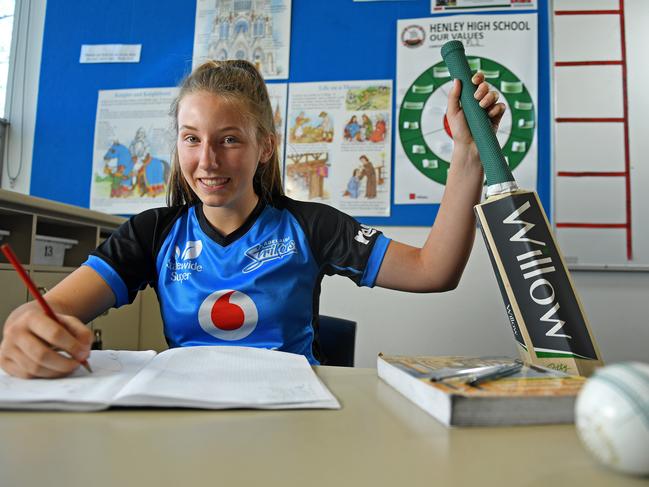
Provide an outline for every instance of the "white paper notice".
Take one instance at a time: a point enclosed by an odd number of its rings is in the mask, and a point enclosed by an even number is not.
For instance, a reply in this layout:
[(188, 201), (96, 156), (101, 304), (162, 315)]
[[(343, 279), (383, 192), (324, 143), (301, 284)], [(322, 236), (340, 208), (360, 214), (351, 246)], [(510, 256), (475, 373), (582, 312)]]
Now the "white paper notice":
[(99, 45), (82, 45), (79, 63), (140, 63), (141, 44), (126, 45), (124, 44), (103, 44)]
[(515, 9), (519, 10), (524, 9), (536, 9), (536, 0), (431, 0), (431, 13), (437, 13), (441, 11), (470, 11), (473, 13), (483, 11), (494, 10)]

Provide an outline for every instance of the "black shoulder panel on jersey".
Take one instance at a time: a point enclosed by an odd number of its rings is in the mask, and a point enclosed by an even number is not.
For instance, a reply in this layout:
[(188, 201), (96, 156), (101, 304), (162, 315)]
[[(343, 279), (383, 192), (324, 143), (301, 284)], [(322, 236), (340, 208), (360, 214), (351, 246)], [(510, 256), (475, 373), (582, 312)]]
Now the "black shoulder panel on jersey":
[(296, 201), (283, 196), (276, 206), (285, 208), (296, 218), (306, 235), (312, 252), (320, 268), (328, 275), (338, 274), (350, 277), (355, 283), (360, 284), (368, 260), (371, 254), (373, 246), (380, 234), (377, 230), (369, 232), (358, 221), (346, 214), (330, 206), (320, 203)]
[(138, 290), (144, 288), (147, 283), (154, 287), (157, 280), (156, 257), (166, 237), (177, 219), (189, 210), (187, 206), (157, 208), (146, 210), (132, 217), (115, 230), (91, 255), (97, 256), (108, 263), (119, 275), (124, 282), (129, 292), (129, 301), (133, 300)]

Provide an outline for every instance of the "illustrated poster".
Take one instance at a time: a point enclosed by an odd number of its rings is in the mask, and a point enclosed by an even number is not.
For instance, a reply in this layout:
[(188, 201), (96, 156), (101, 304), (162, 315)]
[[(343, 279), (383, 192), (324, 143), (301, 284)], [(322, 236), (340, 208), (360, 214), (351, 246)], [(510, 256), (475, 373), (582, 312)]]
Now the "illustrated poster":
[(289, 59), (291, 16), (291, 0), (258, 0), (251, 2), (220, 0), (197, 0), (194, 37), (193, 69), (208, 59), (224, 60), (229, 59), (245, 59), (255, 64), (265, 79), (287, 79), (289, 72)]
[(352, 216), (390, 216), (391, 111), (392, 80), (377, 80), (318, 83), (303, 83), (289, 84), (289, 98), (287, 140), (285, 163), (285, 188), (288, 196), (298, 200), (323, 202), (339, 209)]
[(453, 143), (445, 116), (448, 92), (452, 85), (450, 75), (440, 53), (441, 45), (450, 40), (461, 40), (464, 44), (471, 69), (482, 71), (491, 87), (499, 92), (499, 100), (508, 106), (497, 133), (498, 139), (516, 179), (522, 188), (536, 188), (537, 160), (537, 15), (533, 13), (512, 15), (468, 15), (399, 20), (397, 26), (397, 108), (395, 162), (395, 204), (435, 204), (441, 201), (450, 164)]
[(153, 207), (165, 206), (165, 197), (171, 165), (171, 155), (175, 134), (169, 112), (171, 104), (178, 92), (178, 88), (148, 88), (144, 89), (112, 90), (99, 91), (93, 153), (93, 172), (90, 196), (90, 209), (113, 214), (134, 214)]
[(287, 83), (268, 83), (266, 84), (273, 113), (273, 117), (275, 128), (277, 135), (277, 145), (280, 169), (283, 177), (285, 136), (286, 124), (287, 89), (288, 87)]

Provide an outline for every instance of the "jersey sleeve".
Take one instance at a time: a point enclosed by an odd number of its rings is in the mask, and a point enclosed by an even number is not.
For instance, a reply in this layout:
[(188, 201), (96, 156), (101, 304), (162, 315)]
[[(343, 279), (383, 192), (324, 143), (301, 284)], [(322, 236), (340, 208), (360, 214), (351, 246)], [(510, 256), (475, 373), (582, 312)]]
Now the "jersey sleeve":
[(359, 286), (373, 287), (390, 241), (380, 231), (362, 224), (348, 215), (330, 206), (317, 203), (303, 203), (293, 202), (290, 209), (299, 221), (307, 236), (311, 250), (322, 271), (328, 275), (342, 275), (350, 278)]
[(144, 289), (148, 284), (154, 287), (156, 282), (157, 272), (155, 262), (157, 253), (164, 237), (177, 217), (177, 208), (159, 208), (148, 210), (132, 217), (124, 223), (90, 255), (84, 264), (97, 272), (111, 288), (116, 297), (115, 308), (133, 302), (139, 290)]

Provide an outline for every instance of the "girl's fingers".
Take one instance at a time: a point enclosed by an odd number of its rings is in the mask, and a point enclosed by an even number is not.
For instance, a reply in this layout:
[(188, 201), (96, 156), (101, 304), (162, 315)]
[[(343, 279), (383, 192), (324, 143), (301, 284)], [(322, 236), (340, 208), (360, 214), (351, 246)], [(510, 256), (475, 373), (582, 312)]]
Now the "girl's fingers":
[(477, 71), (472, 77), (471, 81), (476, 85), (478, 85), (485, 81), (484, 73), (481, 72), (481, 71)]
[(504, 104), (502, 103), (498, 103), (491, 107), (488, 112), (488, 116), (493, 119), (493, 118), (502, 116), (504, 113), (506, 108)]
[(26, 333), (19, 336), (15, 343), (17, 353), (12, 356), (18, 363), (26, 368), (27, 372), (33, 374), (34, 376), (51, 377), (69, 373), (80, 365), (78, 360), (66, 357), (52, 349), (50, 345), (31, 333)]
[[(472, 76), (471, 81), (477, 86), (474, 95), (480, 106), (486, 110), (494, 129), (496, 130), (507, 107), (502, 103), (497, 103), (500, 96), (498, 91), (490, 91), (490, 85), (485, 80), (484, 73), (478, 72)], [(460, 99), (461, 93), (461, 81), (456, 79), (454, 81), (448, 96), (447, 117), (450, 119), (455, 118), (461, 111)]]
[(92, 332), (79, 320), (73, 316), (57, 315), (57, 319), (51, 319), (32, 302), (18, 309), (22, 310), (12, 314), (5, 324), (3, 340), (0, 344), (0, 366), (9, 374), (20, 377), (59, 377), (69, 374), (77, 368), (80, 362), (88, 358), (92, 341)]
[(10, 375), (23, 379), (27, 379), (32, 377), (12, 359), (3, 354), (0, 358), (0, 367), (6, 372)]
[(497, 128), (499, 124), (506, 109), (505, 105), (502, 103), (498, 103), (489, 109), (488, 115), (492, 124), (494, 128)]
[(88, 355), (94, 338), (91, 329), (85, 324), (75, 317), (66, 315), (58, 315), (58, 317), (65, 325), (68, 331), (74, 338), (81, 348), (81, 350), (77, 350), (76, 354), (72, 355), (79, 360), (85, 360)]
[(461, 87), (461, 80), (455, 79), (453, 85), (448, 95), (447, 116), (452, 117), (459, 112), (460, 108), (459, 99), (460, 101)]
[(495, 104), (499, 98), (499, 93), (496, 91), (491, 91), (484, 95), (479, 101), (480, 106), (483, 108), (488, 108)]
[(66, 324), (62, 325), (49, 319), (45, 320), (38, 320), (30, 323), (29, 328), (35, 337), (43, 341), (50, 348), (54, 348), (66, 352), (75, 359), (80, 360), (86, 359), (88, 351), (85, 343), (81, 343), (70, 331), (69, 327), (74, 325), (67, 320)]
[(66, 374), (44, 367), (39, 363), (23, 353), (21, 349), (17, 347), (13, 347), (8, 353), (3, 355), (3, 361), (2, 365), (6, 372), (21, 378), (52, 378), (61, 376)]
[(489, 92), (489, 85), (486, 83), (482, 83), (480, 84), (479, 84), (474, 93), (474, 98), (479, 101), (483, 99)]

